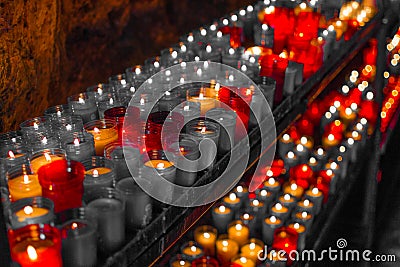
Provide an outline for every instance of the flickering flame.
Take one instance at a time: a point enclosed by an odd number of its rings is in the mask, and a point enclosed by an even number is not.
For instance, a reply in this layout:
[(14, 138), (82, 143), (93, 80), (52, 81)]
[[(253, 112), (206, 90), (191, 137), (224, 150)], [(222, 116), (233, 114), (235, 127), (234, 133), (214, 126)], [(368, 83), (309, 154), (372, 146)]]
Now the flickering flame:
[(241, 16), (245, 16), (246, 15), (246, 11), (243, 9), (242, 8), (239, 12), (240, 17)]
[(240, 193), (244, 192), (243, 191), (243, 187), (241, 186), (237, 186), (236, 191)]
[(219, 209), (220, 212), (223, 213), (226, 211), (226, 207), (224, 206), (220, 206)]
[(308, 213), (304, 211), (304, 212), (301, 213), (302, 218), (307, 218)]
[(196, 252), (197, 251), (197, 247), (195, 246), (191, 246), (191, 248), (190, 248), (192, 252)]
[[(339, 120), (335, 120), (334, 122), (335, 126), (340, 126), (341, 125), (341, 121)], [(346, 114), (347, 114), (347, 113), (346, 112)]]
[(126, 83), (127, 83), (125, 79), (121, 79), (123, 80), (120, 80), (120, 84), (122, 85), (126, 85)]
[(174, 51), (171, 53), (171, 57), (174, 59), (176, 59), (178, 55), (177, 51)]
[(305, 145), (306, 143), (307, 145), (308, 140), (307, 137), (303, 136), (303, 138), (302, 136), (300, 140), (301, 144)]
[(385, 71), (383, 75), (384, 75), (384, 78), (388, 79), (390, 75), (388, 71)]
[(279, 54), (279, 57), (284, 59), (288, 58), (288, 55), (286, 51), (283, 51), (283, 52)]
[(350, 90), (348, 86), (347, 85), (343, 85), (342, 88), (342, 92), (345, 94), (349, 93), (349, 89)]
[(160, 63), (157, 61), (156, 60), (153, 64), (155, 68), (159, 68), (160, 67)]
[(304, 146), (300, 144), (299, 143), (296, 147), (296, 150), (300, 152), (303, 152), (304, 150)]
[(264, 189), (262, 191), (261, 189), (260, 195), (264, 197), (268, 195), (268, 191)]
[(49, 154), (48, 153), (44, 153), (44, 156), (47, 162), (51, 162), (52, 160)]
[(201, 132), (203, 134), (207, 133), (206, 132), (206, 127), (202, 127)]
[(179, 82), (182, 84), (186, 81), (185, 80), (182, 76), (182, 79), (181, 77)]
[(61, 117), (62, 113), (61, 115), (61, 111), (57, 111), (56, 115), (57, 113), (57, 117)]
[(358, 138), (359, 137), (359, 133), (357, 131), (353, 131), (352, 134), (353, 139), (354, 138)]
[(305, 10), (307, 6), (306, 3), (302, 2), (300, 5), (300, 8), (303, 10)]
[(244, 72), (248, 71), (247, 70), (247, 66), (246, 65), (242, 65), (241, 67), (241, 71)]
[(163, 169), (165, 166), (165, 164), (161, 162), (162, 163), (158, 163), (156, 167), (158, 169)]
[(210, 27), (211, 32), (212, 31), (215, 31), (217, 28), (215, 24), (212, 24)]
[(193, 35), (189, 35), (187, 38), (188, 43), (189, 42), (193, 42), (194, 40), (194, 39)]
[(35, 121), (33, 124), (34, 129), (37, 130), (38, 130), (39, 127), (37, 123)]
[(285, 194), (283, 198), (284, 198), (285, 201), (289, 201), (291, 198), (289, 194)]
[(93, 133), (99, 134), (100, 132), (99, 128), (95, 127), (94, 127), (93, 131), (95, 132)]
[(338, 168), (338, 166), (336, 162), (332, 162), (330, 165), (330, 168), (334, 170)]
[(97, 169), (94, 169), (92, 173), (93, 178), (94, 177), (98, 177), (99, 175), (99, 173)]
[(325, 115), (326, 120), (327, 119), (331, 119), (332, 115), (330, 112), (326, 112)]
[(328, 176), (332, 176), (333, 175), (333, 171), (330, 169), (326, 171), (326, 173)]
[[(267, 24), (262, 24), (262, 29), (263, 31), (267, 31), (269, 28)], [(261, 51), (260, 52), (261, 54)]]
[(212, 47), (209, 45), (206, 46), (206, 51), (207, 53), (211, 53), (212, 51)]
[(253, 206), (259, 206), (260, 204), (260, 202), (256, 199), (252, 201)]
[(270, 6), (265, 8), (265, 13), (267, 14), (271, 14), (275, 11), (275, 7), (274, 6)]
[(349, 145), (353, 145), (354, 143), (354, 139), (352, 138), (348, 138), (347, 142)]
[(221, 38), (223, 35), (224, 34), (220, 31), (218, 31), (216, 35), (217, 35), (218, 38)]
[(205, 30), (204, 28), (200, 30), (200, 34), (203, 36), (206, 36), (207, 32), (206, 29)]
[(255, 250), (256, 246), (257, 245), (253, 242), (249, 244), (250, 251), (251, 250)]
[(289, 141), (290, 139), (290, 138), (289, 134), (284, 134), (282, 138), (283, 138), (284, 141)]
[(317, 154), (321, 156), (325, 153), (324, 152), (323, 148), (319, 148), (318, 147)]
[[(271, 216), (270, 219), (270, 220), (272, 223), (276, 223), (277, 219), (275, 216)], [(279, 204), (279, 203), (278, 202), (278, 204)]]
[(334, 106), (336, 109), (340, 107), (341, 105), (340, 101), (334, 101)]
[(357, 110), (358, 106), (356, 103), (352, 103), (350, 106), (350, 107), (353, 111)]
[(329, 134), (327, 138), (328, 138), (329, 141), (333, 141), (335, 138), (333, 134)]
[(287, 158), (292, 159), (295, 157), (294, 153), (291, 151), (290, 150), (287, 154)]
[(109, 103), (111, 106), (112, 104), (113, 106), (114, 102), (113, 98), (110, 98)]
[(142, 98), (140, 100), (140, 105), (144, 105), (145, 104), (145, 100), (146, 99)]
[(342, 146), (339, 147), (339, 151), (342, 153), (344, 153), (346, 151), (346, 147), (342, 145)]
[(33, 213), (33, 208), (30, 206), (25, 206), (23, 210), (26, 215), (29, 215)]
[(78, 228), (78, 224), (75, 222), (74, 221), (71, 225), (71, 229), (73, 230)]
[(246, 213), (243, 215), (243, 217), (245, 220), (249, 220), (250, 219), (250, 215)]
[(85, 100), (83, 98), (79, 97), (78, 102), (78, 103), (83, 104), (85, 104)]
[(268, 179), (268, 184), (270, 185), (274, 185), (276, 182), (274, 178), (272, 177)]
[(273, 172), (270, 170), (268, 170), (266, 174), (268, 177), (269, 177), (273, 176)]
[(314, 195), (318, 195), (319, 191), (319, 189), (315, 187), (312, 189), (312, 194)]
[(208, 239), (212, 236), (207, 232), (206, 232), (203, 234), (204, 238)]
[(295, 191), (295, 190), (299, 189), (298, 188), (297, 184), (293, 183), (292, 185), (291, 183), (291, 190)]
[(12, 159), (15, 159), (15, 157), (14, 153), (10, 150), (9, 152), (8, 150), (8, 157)]
[(196, 72), (197, 76), (201, 76), (202, 74), (202, 69), (198, 69)]
[(226, 247), (227, 247), (229, 243), (228, 242), (227, 240), (223, 240), (222, 243), (223, 246)]
[(256, 60), (255, 57), (251, 56), (249, 59), (249, 62), (253, 64), (257, 61)]
[(38, 256), (38, 255), (35, 248), (33, 246), (29, 245), (27, 247), (27, 253), (30, 260), (33, 261), (37, 260)]
[(298, 223), (294, 223), (293, 227), (297, 230), (300, 228), (300, 224)]
[(308, 206), (310, 205), (310, 201), (307, 199), (306, 199), (303, 201), (303, 205), (307, 207)]
[(230, 193), (229, 198), (231, 201), (235, 201), (237, 198), (235, 193)]
[(278, 202), (275, 206), (276, 210), (282, 210), (283, 206), (279, 203)]
[(29, 184), (30, 183), (29, 176), (26, 174), (24, 174), (24, 184)]
[(246, 12), (252, 12), (254, 9), (252, 5), (248, 5), (250, 6), (247, 6), (246, 10), (248, 11)]
[(241, 231), (243, 228), (244, 227), (240, 224), (236, 224), (235, 227), (235, 228), (237, 231)]
[(244, 257), (240, 257), (240, 262), (244, 264), (247, 263), (247, 259)]
[(335, 106), (330, 106), (329, 111), (331, 114), (335, 113), (337, 110)]
[(366, 96), (367, 99), (369, 100), (373, 100), (374, 96), (373, 92), (368, 92)]
[(352, 83), (355, 83), (357, 81), (357, 77), (353, 76), (352, 76), (349, 78)]
[(316, 159), (314, 157), (310, 157), (309, 162), (311, 164), (316, 164)]

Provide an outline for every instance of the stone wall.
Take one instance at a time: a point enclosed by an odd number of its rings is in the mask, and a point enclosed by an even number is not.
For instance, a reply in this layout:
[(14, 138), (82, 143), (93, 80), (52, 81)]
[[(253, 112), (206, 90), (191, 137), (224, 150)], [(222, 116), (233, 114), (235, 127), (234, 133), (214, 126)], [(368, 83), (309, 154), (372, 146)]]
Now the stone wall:
[(158, 54), (160, 50), (177, 41), (180, 35), (192, 29), (239, 8), (253, 2), (248, 0), (213, 0), (209, 1), (197, 0), (183, 1), (163, 0), (13, 0), (2, 0), (0, 6), (0, 132), (18, 129), (18, 125), (26, 119), (41, 115), (48, 106), (65, 103), (67, 96), (83, 91), (89, 86), (101, 82), (105, 82), (110, 75), (123, 72), (126, 67), (142, 63), (144, 59)]

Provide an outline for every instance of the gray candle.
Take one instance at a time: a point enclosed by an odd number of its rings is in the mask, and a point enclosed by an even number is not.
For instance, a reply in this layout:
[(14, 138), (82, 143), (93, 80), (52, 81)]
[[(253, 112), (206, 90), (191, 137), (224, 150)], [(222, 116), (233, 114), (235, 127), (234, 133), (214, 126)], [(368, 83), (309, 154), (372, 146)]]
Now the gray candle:
[(94, 139), (92, 135), (84, 132), (75, 132), (73, 133), (68, 133), (62, 137), (62, 148), (64, 148), (69, 159), (77, 161), (82, 162), (86, 160), (91, 159), (91, 157), (95, 155)]
[(297, 203), (295, 199), (289, 194), (283, 194), (285, 195), (281, 195), (278, 199), (278, 202), (282, 204), (284, 206), (288, 208), (289, 210), (290, 211), (294, 209)]
[(301, 212), (305, 211), (311, 214), (315, 215), (315, 211), (313, 202), (308, 199), (304, 199), (303, 201), (299, 201), (296, 206), (296, 212)]
[(305, 246), (306, 236), (307, 230), (305, 226), (301, 224), (296, 222), (289, 225), (289, 228), (294, 230), (298, 233), (297, 250), (297, 251), (301, 252), (304, 250)]
[(261, 24), (255, 23), (253, 27), (254, 33), (254, 41), (255, 45), (267, 47), (271, 48), (273, 47), (274, 35), (274, 29), (266, 24)]
[(305, 229), (310, 229), (313, 221), (313, 215), (305, 211), (301, 212), (299, 212), (295, 213), (293, 217), (293, 221), (303, 225), (307, 228)]
[(99, 119), (99, 116), (95, 98), (94, 97), (90, 97), (87, 93), (80, 93), (82, 94), (75, 95), (68, 97), (68, 103), (73, 114), (81, 116), (83, 123), (87, 123), (87, 122)]
[(91, 159), (83, 161), (82, 163), (85, 167), (85, 178), (83, 182), (85, 191), (92, 190), (97, 188), (106, 187), (114, 187), (115, 183), (115, 178), (114, 165), (112, 161), (103, 157), (93, 156)]
[(227, 228), (229, 223), (234, 219), (234, 214), (232, 210), (224, 205), (225, 204), (219, 204), (219, 205), (213, 208), (212, 211), (212, 218), (213, 224), (217, 229), (219, 234), (227, 232)]
[(298, 144), (295, 148), (294, 153), (296, 154), (298, 161), (297, 159), (297, 164), (306, 163), (308, 162), (310, 152), (309, 151), (304, 145), (300, 144)]
[(204, 49), (200, 51), (201, 60), (206, 61), (221, 62), (221, 53), (214, 47), (210, 45), (207, 45)]
[(236, 122), (237, 116), (235, 112), (223, 109), (224, 108), (212, 108), (205, 114), (206, 118), (210, 118), (220, 124), (220, 135), (218, 141), (218, 153), (223, 155), (230, 151), (234, 144), (235, 136)]
[(137, 185), (132, 177), (128, 177), (123, 179), (118, 182), (116, 186), (116, 190), (121, 193), (126, 202), (125, 218), (128, 229), (142, 228), (146, 226), (150, 221), (152, 217), (152, 198), (148, 195)]
[(290, 136), (289, 134), (285, 133), (280, 139), (279, 137), (278, 146), (278, 153), (281, 158), (284, 158), (287, 153), (294, 148), (294, 144), (293, 140)]
[(54, 205), (50, 199), (42, 197), (32, 197), (30, 198), (23, 198), (11, 203), (10, 207), (11, 211), (11, 215), (10, 220), (12, 229), (16, 229), (25, 226), (29, 224), (48, 224), (53, 222), (54, 218), (54, 211), (53, 213)]
[[(116, 175), (116, 182), (126, 177), (133, 176), (137, 177), (139, 172), (139, 166), (140, 154), (139, 149), (133, 147), (127, 146), (123, 146), (121, 143), (115, 142), (111, 143), (105, 147), (105, 157), (111, 160), (114, 164), (114, 168)], [(127, 162), (128, 160), (131, 167), (129, 170), (126, 162)]]
[(222, 63), (237, 69), (240, 65), (240, 58), (243, 53), (243, 51), (235, 50), (234, 48), (230, 47), (228, 49), (224, 49), (226, 50), (222, 53)]
[(233, 191), (232, 193), (231, 193), (223, 198), (223, 204), (227, 207), (231, 209), (234, 214), (234, 216), (238, 215), (240, 209), (242, 205), (240, 197), (239, 199)]
[(274, 78), (263, 76), (261, 76), (261, 80), (258, 86), (266, 99), (272, 111), (274, 101), (274, 97), (276, 88), (276, 80), (272, 79)]
[(104, 119), (104, 112), (108, 109), (110, 109), (114, 107), (120, 106), (121, 104), (118, 100), (115, 94), (111, 93), (106, 93), (108, 94), (103, 94), (102, 96), (98, 97), (97, 101), (99, 116), (100, 119)]
[(269, 208), (273, 201), (275, 196), (274, 195), (274, 194), (266, 189), (262, 188), (263, 189), (257, 189), (256, 192), (256, 199), (263, 203), (266, 210), (269, 209)]
[(283, 95), (285, 96), (289, 96), (293, 94), (294, 93), (295, 85), (295, 80), (297, 71), (296, 69), (291, 67), (287, 67), (285, 71), (285, 75), (283, 89)]
[(96, 266), (97, 260), (97, 235), (96, 231), (97, 225), (95, 218), (89, 218), (84, 208), (77, 208), (79, 209), (68, 210), (68, 212), (73, 214), (66, 214), (67, 219), (59, 227), (62, 234), (62, 250), (63, 266), (68, 267), (89, 267)]
[(322, 192), (315, 187), (314, 188), (307, 190), (305, 194), (305, 198), (311, 201), (314, 205), (314, 214), (318, 214), (322, 206), (323, 198), (324, 198)]
[(252, 128), (257, 126), (261, 121), (258, 122), (257, 119), (258, 118), (262, 120), (266, 117), (267, 109), (265, 105), (264, 95), (262, 94), (260, 90), (256, 89), (251, 91), (253, 92), (253, 93), (250, 104), (250, 109), (251, 111), (249, 121), (249, 127)]
[(200, 103), (198, 102), (193, 102), (187, 101), (185, 102), (178, 106), (180, 107), (175, 108), (174, 111), (175, 112), (182, 114), (184, 117), (184, 123), (186, 124), (192, 120), (200, 118)]
[(105, 253), (112, 253), (119, 249), (123, 244), (125, 240), (125, 201), (119, 192), (112, 188), (99, 188), (85, 193), (85, 200), (88, 204), (87, 205), (88, 210), (93, 213), (97, 221), (98, 226), (99, 248)]
[(158, 107), (159, 111), (172, 111), (175, 107), (179, 105), (181, 101), (180, 100), (178, 96), (177, 91), (171, 91), (173, 92), (167, 91), (166, 91), (163, 96), (158, 102)]
[(272, 245), (274, 232), (275, 230), (283, 225), (283, 221), (279, 218), (273, 215), (272, 216), (265, 218), (262, 223), (262, 231), (263, 241), (268, 245)]

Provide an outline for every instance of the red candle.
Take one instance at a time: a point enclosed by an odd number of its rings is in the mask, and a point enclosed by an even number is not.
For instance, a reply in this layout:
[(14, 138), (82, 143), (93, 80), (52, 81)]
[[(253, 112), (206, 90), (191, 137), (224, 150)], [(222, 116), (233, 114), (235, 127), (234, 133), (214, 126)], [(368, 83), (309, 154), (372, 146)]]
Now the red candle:
[(220, 266), (218, 262), (215, 258), (207, 256), (204, 256), (200, 258), (193, 261), (191, 266), (194, 267), (218, 267)]
[(314, 174), (311, 168), (308, 164), (300, 164), (290, 169), (290, 178), (295, 181), (297, 185), (301, 186), (303, 189), (307, 189), (311, 183)]
[[(104, 117), (105, 119), (109, 119), (115, 121), (117, 125), (118, 133), (119, 140), (122, 140), (123, 132), (123, 125), (125, 117), (126, 109), (126, 108), (122, 106), (120, 107), (114, 107), (105, 111), (104, 113)], [(137, 117), (139, 117), (139, 110), (137, 107)]]
[(310, 136), (314, 136), (314, 126), (312, 122), (306, 118), (304, 117), (302, 117), (297, 123), (297, 128), (300, 133), (300, 135)]
[(12, 260), (17, 263), (22, 267), (37, 267), (48, 266), (55, 267), (62, 266), (61, 249), (61, 236), (58, 229), (47, 224), (43, 225), (36, 224), (32, 224), (15, 230), (9, 230), (8, 235)]
[(55, 161), (44, 166), (39, 169), (38, 174), (39, 182), (42, 187), (42, 196), (51, 199), (54, 203), (54, 209), (55, 213), (65, 210), (82, 206), (83, 182), (85, 175), (85, 167), (80, 162), (65, 160), (64, 159)]
[[(274, 235), (273, 241), (272, 248), (276, 250), (282, 250), (286, 252), (289, 255), (291, 251), (295, 251), (297, 249), (298, 235), (297, 231), (288, 227), (283, 226), (275, 230)], [(290, 260), (288, 263), (291, 264)]]
[(319, 125), (321, 117), (323, 116), (325, 108), (323, 102), (313, 101), (308, 107), (306, 111), (303, 116), (303, 118), (308, 120), (309, 121), (314, 125)]

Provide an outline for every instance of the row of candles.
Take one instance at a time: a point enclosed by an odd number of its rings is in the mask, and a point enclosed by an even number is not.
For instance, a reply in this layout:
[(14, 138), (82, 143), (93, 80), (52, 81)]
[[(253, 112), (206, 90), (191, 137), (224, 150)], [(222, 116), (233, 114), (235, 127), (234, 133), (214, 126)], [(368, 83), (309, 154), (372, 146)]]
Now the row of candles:
[[(213, 206), (207, 224), (199, 226), (190, 235), (191, 241), (184, 243), (179, 249), (179, 253), (170, 259), (170, 267), (189, 266), (240, 266), (244, 267), (265, 266), (288, 266), (292, 264), (293, 251), (300, 253), (305, 248), (307, 235), (312, 234), (312, 225), (331, 195), (338, 194), (337, 187), (341, 182), (346, 184), (346, 175), (349, 164), (355, 161), (367, 138), (373, 131), (377, 115), (377, 105), (374, 100), (373, 91), (367, 83), (373, 81), (375, 75), (370, 73), (376, 66), (367, 64), (359, 71), (353, 70), (346, 79), (346, 83), (338, 90), (334, 90), (324, 97), (311, 103), (303, 116), (278, 139), (277, 157), (269, 167), (265, 168), (265, 173), (257, 174), (251, 179), (260, 179), (264, 182), (255, 192), (250, 193), (245, 184), (240, 184)], [(375, 39), (364, 51), (364, 62), (371, 63), (367, 54), (374, 53)]]
[[(1, 194), (9, 229), (9, 237), (12, 259), (22, 266), (40, 266), (44, 264), (54, 266), (94, 266), (97, 260), (97, 252), (107, 255), (119, 249), (125, 243), (125, 229), (132, 230), (146, 226), (152, 218), (152, 199), (135, 184), (130, 175), (146, 177), (155, 169), (166, 179), (179, 185), (190, 186), (196, 181), (197, 171), (212, 167), (213, 162), (212, 155), (226, 153), (234, 143), (246, 134), (237, 127), (237, 120), (244, 122), (245, 128), (256, 126), (249, 107), (263, 115), (258, 101), (259, 97), (251, 87), (245, 85), (232, 91), (210, 79), (210, 83), (193, 86), (191, 90), (183, 86), (174, 91), (167, 92), (154, 109), (153, 94), (141, 95), (139, 103), (126, 107), (139, 86), (144, 82), (151, 84), (150, 76), (172, 65), (179, 64), (179, 71), (187, 71), (185, 60), (205, 61), (202, 68), (191, 70), (193, 77), (181, 76), (179, 80), (171, 79), (171, 72), (164, 71), (161, 80), (172, 88), (212, 73), (207, 60), (219, 62), (235, 67), (259, 83), (262, 92), (271, 105), (279, 103), (284, 95), (290, 95), (303, 80), (302, 65), (288, 59), (291, 54), (284, 51), (278, 57), (274, 55), (278, 42), (269, 49), (266, 42), (246, 50), (242, 47), (243, 37), (258, 40), (259, 29), (264, 30), (266, 25), (257, 22), (258, 12), (264, 8), (264, 3), (248, 7), (231, 16), (183, 37), (182, 42), (172, 48), (163, 50), (160, 57), (149, 58), (144, 65), (128, 68), (125, 73), (109, 77), (109, 84), (99, 84), (88, 88), (86, 92), (69, 97), (67, 105), (54, 106), (46, 110), (44, 115), (21, 123), (21, 133), (13, 132), (2, 135), (1, 164)], [(198, 143), (205, 138), (211, 138), (217, 151), (210, 149), (196, 166), (183, 166), (192, 172), (180, 171), (179, 161), (166, 160), (162, 145), (166, 145), (174, 153), (178, 152), (194, 159), (198, 157)], [(178, 146), (175, 139), (162, 141), (159, 128), (165, 122), (174, 129), (186, 124), (185, 129), (186, 134), (180, 136)], [(123, 127), (126, 111), (134, 116), (127, 118), (135, 121), (146, 134), (142, 136), (135, 130)], [(126, 166), (125, 157), (138, 164), (132, 171)], [(225, 73), (225, 81), (228, 86), (237, 78)], [(133, 137), (128, 145), (121, 142), (124, 134)], [(146, 122), (142, 115), (150, 108), (153, 112)], [(171, 114), (167, 114), (184, 100), (189, 101)], [(220, 107), (221, 102), (236, 112), (231, 112)], [(298, 14), (298, 24), (304, 18)], [(299, 7), (303, 13), (304, 2)], [(196, 119), (203, 116), (209, 119)]]

